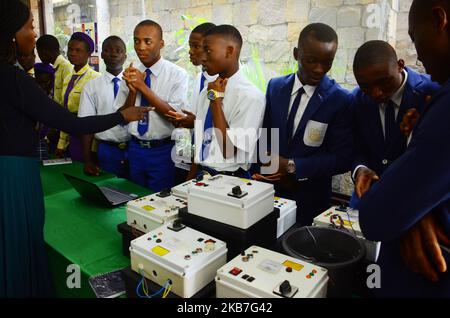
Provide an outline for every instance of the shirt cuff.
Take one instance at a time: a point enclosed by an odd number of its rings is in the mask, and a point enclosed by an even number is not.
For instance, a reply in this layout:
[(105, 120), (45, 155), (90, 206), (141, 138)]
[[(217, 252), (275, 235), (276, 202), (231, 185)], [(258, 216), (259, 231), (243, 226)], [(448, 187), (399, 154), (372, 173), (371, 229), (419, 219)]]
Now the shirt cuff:
[(358, 170), (358, 169), (364, 167), (362, 168), (367, 168), (367, 166), (363, 165), (359, 165), (353, 170), (352, 177), (352, 178), (354, 182), (356, 178), (356, 174)]

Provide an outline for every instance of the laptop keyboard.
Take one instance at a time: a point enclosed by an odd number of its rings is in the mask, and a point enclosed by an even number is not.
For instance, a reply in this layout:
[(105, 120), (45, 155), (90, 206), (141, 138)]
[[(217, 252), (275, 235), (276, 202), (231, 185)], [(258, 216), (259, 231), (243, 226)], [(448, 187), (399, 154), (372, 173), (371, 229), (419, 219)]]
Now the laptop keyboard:
[(114, 203), (119, 202), (123, 202), (128, 201), (134, 199), (129, 195), (125, 194), (113, 189), (105, 187), (101, 187), (100, 189), (105, 195), (108, 199), (110, 201)]

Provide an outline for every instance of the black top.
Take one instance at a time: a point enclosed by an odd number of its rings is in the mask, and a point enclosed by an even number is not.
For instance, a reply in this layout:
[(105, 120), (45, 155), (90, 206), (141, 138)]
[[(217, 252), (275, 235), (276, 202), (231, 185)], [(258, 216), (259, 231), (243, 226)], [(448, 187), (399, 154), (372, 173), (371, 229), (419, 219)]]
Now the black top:
[(35, 128), (36, 122), (40, 122), (49, 127), (57, 128), (73, 135), (92, 134), (98, 132), (104, 131), (124, 122), (122, 115), (118, 112), (108, 115), (79, 118), (72, 114), (61, 106), (49, 98), (39, 86), (35, 83), (34, 79), (14, 66), (0, 63), (0, 156), (25, 156), (32, 157), (37, 156), (37, 148), (39, 137), (39, 133)]

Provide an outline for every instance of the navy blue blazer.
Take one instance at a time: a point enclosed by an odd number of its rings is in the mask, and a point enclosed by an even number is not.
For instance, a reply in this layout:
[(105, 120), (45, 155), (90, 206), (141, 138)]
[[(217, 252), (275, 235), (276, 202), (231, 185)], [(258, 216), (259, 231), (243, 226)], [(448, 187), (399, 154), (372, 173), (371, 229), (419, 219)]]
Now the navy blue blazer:
[[(297, 167), (296, 178), (301, 180), (299, 189), (289, 197), (295, 196), (302, 204), (302, 213), (312, 213), (312, 210), (322, 209), (328, 205), (331, 194), (331, 176), (350, 170), (352, 160), (352, 128), (351, 123), (352, 117), (351, 104), (352, 96), (348, 91), (342, 88), (333, 80), (326, 76), (322, 80), (308, 104), (302, 117), (291, 143), (288, 145), (287, 128), (287, 121), (291, 96), (296, 74), (272, 79), (269, 83), (266, 95), (266, 107), (263, 128), (279, 128), (279, 152), (282, 157), (294, 159)], [(325, 137), (319, 138), (313, 134), (318, 131), (311, 130), (311, 127), (319, 127), (320, 133)], [(313, 211), (318, 214), (323, 211)], [(308, 139), (312, 136), (313, 142)]]
[[(352, 92), (354, 103), (355, 118), (354, 123), (355, 153), (355, 157), (353, 163), (352, 171), (359, 165), (364, 165), (373, 170), (380, 176), (389, 165), (402, 154), (406, 149), (407, 138), (401, 133), (399, 128), (395, 144), (389, 149), (386, 148), (383, 130), (380, 117), (379, 109), (379, 105), (375, 103), (371, 97), (363, 93), (359, 87)], [(419, 113), (422, 113), (425, 107), (425, 99), (428, 95), (432, 95), (441, 87), (436, 83), (431, 81), (430, 77), (425, 74), (420, 74), (406, 67), (408, 76), (397, 118), (398, 125), (400, 125), (407, 110), (413, 108), (417, 109)]]
[[(429, 213), (434, 213), (438, 219), (438, 223), (443, 227), (447, 235), (450, 236), (450, 96), (450, 82), (447, 82), (440, 90), (436, 92), (430, 104), (428, 105), (414, 131), (412, 140), (404, 154), (400, 157), (384, 172), (383, 176), (362, 198), (360, 204), (360, 223), (363, 233), (367, 239), (382, 242), (379, 262), (382, 268), (382, 296), (433, 296), (450, 297), (450, 271), (443, 275), (439, 283), (432, 283), (415, 274), (405, 267), (401, 259), (399, 247), (399, 237)], [(449, 266), (450, 264), (450, 255), (443, 251)]]

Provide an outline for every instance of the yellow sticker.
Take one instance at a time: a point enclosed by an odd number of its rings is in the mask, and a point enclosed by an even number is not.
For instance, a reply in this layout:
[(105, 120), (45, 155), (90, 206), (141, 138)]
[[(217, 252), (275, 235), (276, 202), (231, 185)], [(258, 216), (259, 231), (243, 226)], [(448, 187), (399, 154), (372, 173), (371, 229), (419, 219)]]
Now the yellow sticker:
[(155, 209), (155, 208), (149, 205), (144, 205), (146, 206), (142, 206), (143, 209), (149, 212)]
[(163, 256), (169, 253), (169, 250), (166, 249), (160, 246), (155, 246), (151, 251), (157, 255), (159, 256)]
[(245, 183), (248, 183), (252, 181), (252, 180), (247, 179), (243, 178), (241, 178), (239, 179)]
[(274, 197), (274, 201), (277, 201), (281, 199), (280, 197)]
[(344, 222), (344, 226), (351, 226), (355, 223), (347, 220), (342, 221)]
[(293, 269), (294, 270), (299, 271), (303, 269), (304, 267), (303, 265), (287, 260), (283, 262), (283, 264), (285, 267), (289, 267)]

